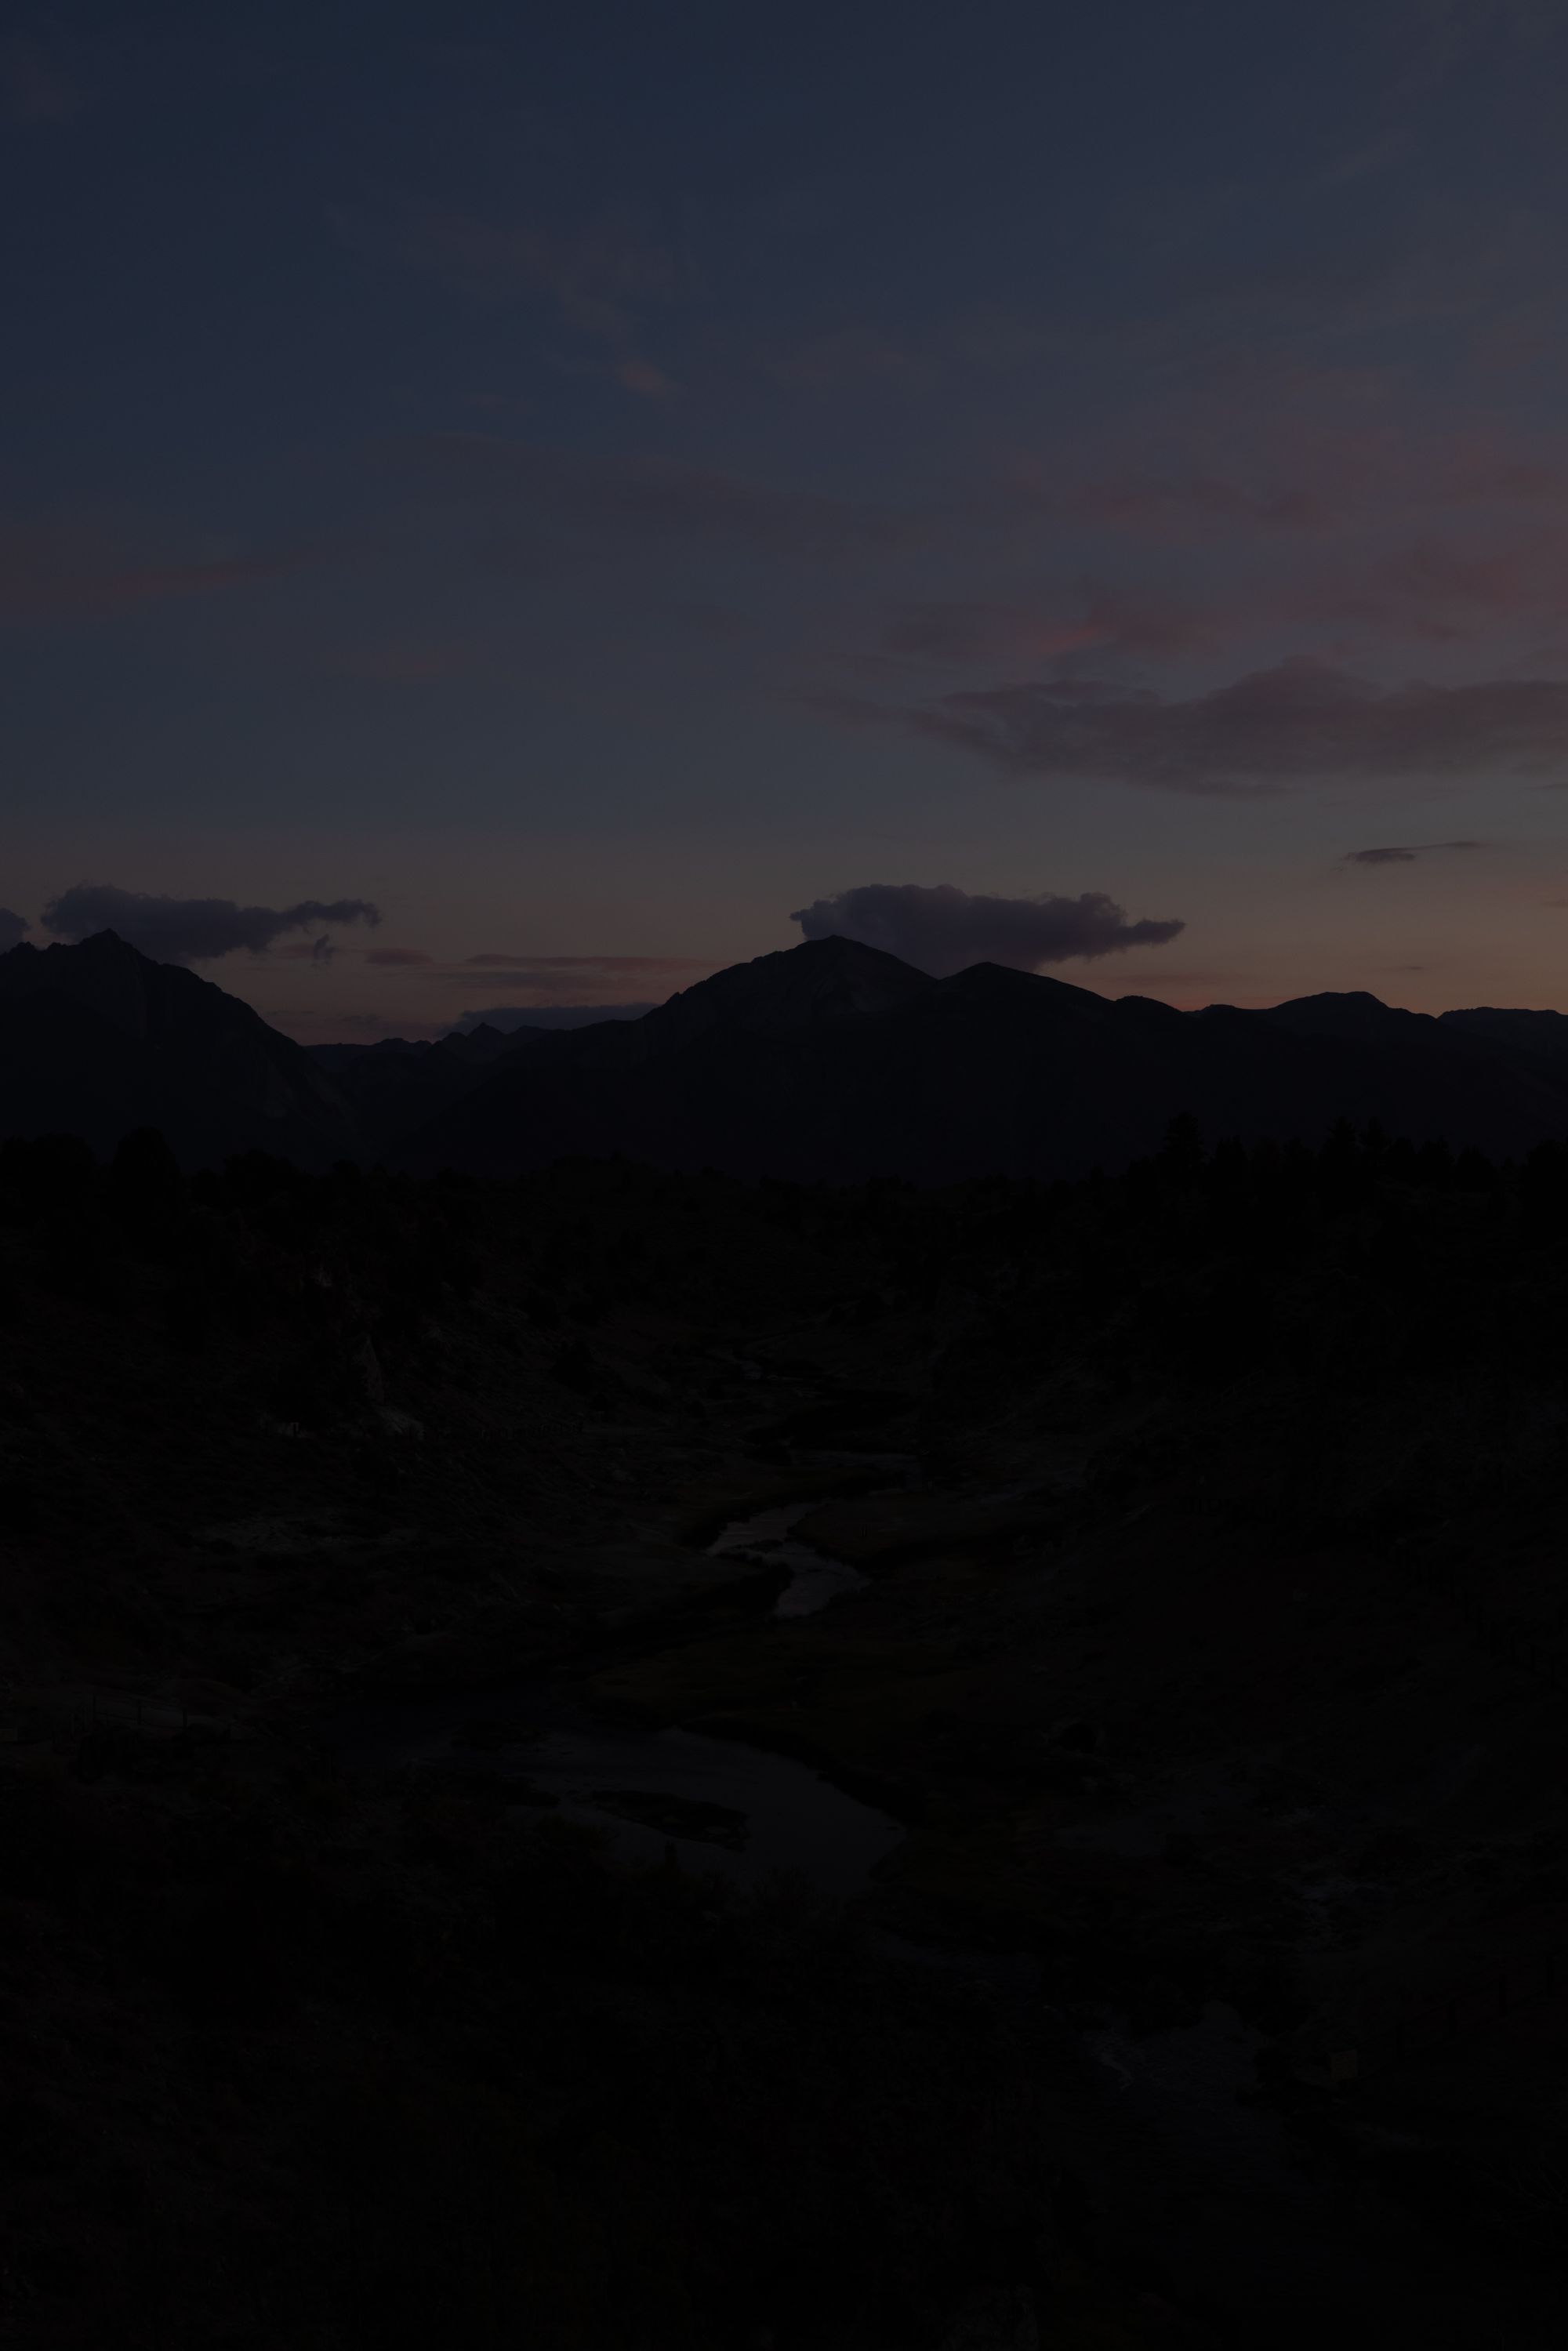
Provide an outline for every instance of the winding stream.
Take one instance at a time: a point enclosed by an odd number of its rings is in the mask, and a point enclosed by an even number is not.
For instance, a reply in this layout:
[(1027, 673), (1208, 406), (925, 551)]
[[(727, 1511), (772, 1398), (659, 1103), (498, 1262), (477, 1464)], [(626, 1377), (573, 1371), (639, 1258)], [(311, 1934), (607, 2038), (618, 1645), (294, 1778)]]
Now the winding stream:
[(789, 1579), (775, 1604), (774, 1614), (789, 1619), (815, 1613), (846, 1593), (864, 1586), (868, 1580), (862, 1573), (803, 1541), (791, 1539), (791, 1530), (818, 1505), (809, 1501), (763, 1510), (729, 1523), (707, 1548), (710, 1555), (748, 1560), (787, 1573)]
[[(808, 1764), (755, 1747), (677, 1728), (650, 1730), (607, 1724), (549, 1687), (536, 1685), (507, 1692), (376, 1703), (338, 1719), (329, 1733), (352, 1767), (371, 1770), (471, 1767), (515, 1783), (517, 1809), (535, 1808), (592, 1824), (632, 1861), (658, 1862), (671, 1847), (682, 1866), (755, 1882), (780, 1871), (800, 1872), (840, 1899), (858, 1894), (877, 1865), (903, 1841), (904, 1829), (889, 1816), (841, 1792)], [(810, 1614), (868, 1579), (789, 1533), (814, 1505), (809, 1502), (768, 1509), (727, 1525), (708, 1550), (788, 1573), (773, 1613), (781, 1619)]]
[(780, 1871), (800, 1872), (840, 1899), (858, 1893), (875, 1866), (901, 1842), (904, 1832), (892, 1818), (841, 1791), (808, 1765), (767, 1750), (678, 1729), (650, 1730), (607, 1725), (542, 1687), (511, 1693), (380, 1705), (338, 1721), (334, 1733), (350, 1767), (372, 1770), (471, 1767), (515, 1783), (517, 1807), (551, 1812), (597, 1826), (629, 1860), (657, 1863), (672, 1846), (682, 1867), (756, 1882)]

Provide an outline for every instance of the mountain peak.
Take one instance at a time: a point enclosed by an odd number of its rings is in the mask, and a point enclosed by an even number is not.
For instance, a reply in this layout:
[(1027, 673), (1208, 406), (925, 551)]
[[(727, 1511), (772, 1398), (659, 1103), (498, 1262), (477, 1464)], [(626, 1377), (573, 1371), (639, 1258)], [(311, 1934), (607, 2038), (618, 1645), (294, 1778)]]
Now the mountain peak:
[(1112, 1001), (1090, 990), (1049, 976), (990, 961), (979, 961), (934, 984), (946, 996), (984, 1003), (1027, 1003), (1040, 1008), (1049, 1004), (1060, 1009), (1073, 1006), (1104, 1015), (1109, 1013)]
[(1436, 1030), (1437, 1025), (1431, 1016), (1387, 1005), (1366, 990), (1337, 992), (1328, 991), (1284, 1002), (1270, 1008), (1261, 1016), (1274, 1025), (1300, 1034), (1365, 1040), (1409, 1038), (1418, 1029)]
[(930, 977), (883, 950), (837, 935), (800, 944), (725, 969), (675, 996), (639, 1023), (650, 1046), (663, 1051), (720, 1026), (775, 1035), (891, 1009), (937, 985)]
[(252, 1007), (183, 966), (158, 963), (109, 929), (82, 941), (37, 948), (25, 943), (0, 956), (0, 1092), (8, 1132), (74, 1132), (110, 1150), (131, 1127), (156, 1126), (187, 1165), (213, 1164), (232, 1152), (262, 1147), (316, 1165), (352, 1150), (356, 1138), (346, 1106), (326, 1074), (299, 1046), (273, 1029)]

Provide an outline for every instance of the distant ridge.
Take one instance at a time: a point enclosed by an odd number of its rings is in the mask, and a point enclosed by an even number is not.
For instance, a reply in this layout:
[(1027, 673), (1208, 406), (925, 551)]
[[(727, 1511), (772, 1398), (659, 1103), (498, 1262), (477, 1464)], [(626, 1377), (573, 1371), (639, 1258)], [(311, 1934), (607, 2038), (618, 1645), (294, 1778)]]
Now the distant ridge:
[(1504, 1009), (1478, 1008), (1447, 1011), (1437, 1017), (1441, 1024), (1457, 1033), (1466, 1034), (1492, 1048), (1522, 1051), (1551, 1061), (1568, 1062), (1568, 1016), (1554, 1010)]
[(304, 1049), (316, 1066), (327, 1071), (348, 1105), (356, 1123), (361, 1151), (376, 1158), (413, 1127), (434, 1117), (454, 1103), (503, 1058), (549, 1032), (528, 1027), (507, 1033), (484, 1023), (474, 1030), (452, 1033), (435, 1041), (387, 1039), (370, 1045), (333, 1044)]
[(848, 1019), (876, 1015), (910, 1003), (937, 984), (930, 977), (882, 950), (836, 936), (811, 941), (724, 969), (673, 997), (638, 1024), (653, 1050), (666, 1050), (714, 1030), (726, 1028), (776, 1037)]
[(1389, 1007), (1364, 992), (1315, 995), (1258, 1011), (1218, 1005), (1189, 1014), (1142, 997), (1110, 999), (1069, 982), (985, 963), (939, 981), (883, 952), (840, 937), (809, 942), (716, 973), (642, 1017), (566, 1029), (474, 1030), (426, 1042), (300, 1048), (220, 987), (102, 933), (75, 946), (18, 947), (0, 956), (0, 1134), (77, 1133), (105, 1152), (133, 1126), (161, 1127), (187, 1167), (259, 1147), (314, 1167), (345, 1157), (408, 1168), (507, 1175), (570, 1155), (626, 1155), (655, 1165), (837, 1182), (890, 1176), (930, 1183), (999, 1174), (1069, 1178), (1157, 1150), (1171, 1117), (1191, 1112), (1207, 1135), (1320, 1139), (1337, 1117), (1507, 1156), (1568, 1132), (1568, 1015), (1484, 1007), (1428, 1017)]
[(657, 1164), (851, 1182), (883, 1175), (942, 1182), (994, 1173), (1055, 1177), (1117, 1168), (1158, 1147), (1171, 1117), (1190, 1111), (1209, 1134), (1320, 1138), (1339, 1116), (1507, 1155), (1568, 1130), (1568, 1064), (1519, 1041), (1523, 1030), (1489, 1037), (1355, 993), (1303, 998), (1260, 1012), (1219, 1006), (1193, 1015), (1137, 996), (1113, 1000), (1063, 981), (985, 963), (938, 981), (877, 950), (832, 937), (718, 973), (636, 1023), (550, 1037), (511, 1057), (395, 1148), (398, 1165), (509, 1173), (567, 1155), (623, 1154)]

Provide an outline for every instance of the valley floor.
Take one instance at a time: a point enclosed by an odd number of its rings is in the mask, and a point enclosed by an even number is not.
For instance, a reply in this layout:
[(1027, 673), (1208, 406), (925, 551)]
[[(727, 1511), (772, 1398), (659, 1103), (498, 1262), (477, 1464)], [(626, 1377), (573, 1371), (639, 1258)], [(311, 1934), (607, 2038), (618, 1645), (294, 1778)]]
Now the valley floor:
[[(1555, 2343), (1568, 2311), (1568, 1819), (1562, 1796), (1563, 1463), (1556, 1225), (1521, 1178), (1416, 1180), (1365, 1149), (1284, 1175), (1178, 1155), (1119, 1186), (836, 1194), (580, 1166), (502, 1188), (240, 1166), (194, 1186), (134, 1163), (108, 1174), (40, 1147), (5, 1155), (4, 1614), (9, 1740), (0, 1748), (7, 2337), (20, 2345), (185, 2344), (894, 2346), (1318, 2344), (1336, 2326), (1432, 2345)], [(810, 1614), (776, 1612), (789, 1562), (765, 1547), (712, 1548), (727, 1523), (765, 1512), (864, 1579)]]

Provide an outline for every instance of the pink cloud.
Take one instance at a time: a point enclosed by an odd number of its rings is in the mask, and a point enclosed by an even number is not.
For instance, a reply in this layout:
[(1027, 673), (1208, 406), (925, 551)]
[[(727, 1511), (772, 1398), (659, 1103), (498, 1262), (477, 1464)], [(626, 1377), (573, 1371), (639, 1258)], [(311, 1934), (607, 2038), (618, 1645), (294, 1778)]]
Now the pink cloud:
[(298, 551), (194, 561), (140, 559), (105, 533), (75, 524), (0, 523), (0, 618), (19, 622), (110, 615), (170, 599), (211, 594), (284, 573), (306, 559)]
[(1556, 437), (1528, 442), (1485, 425), (1423, 434), (1412, 430), (1406, 414), (1377, 398), (1367, 415), (1367, 394), (1334, 396), (1315, 375), (1274, 385), (1246, 401), (1149, 423), (1146, 434), (1166, 451), (1158, 463), (1107, 446), (1082, 446), (1014, 464), (999, 496), (1023, 518), (1031, 513), (1169, 544), (1209, 543), (1216, 538), (1309, 538), (1341, 529), (1485, 508), (1568, 508), (1568, 454)]

